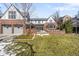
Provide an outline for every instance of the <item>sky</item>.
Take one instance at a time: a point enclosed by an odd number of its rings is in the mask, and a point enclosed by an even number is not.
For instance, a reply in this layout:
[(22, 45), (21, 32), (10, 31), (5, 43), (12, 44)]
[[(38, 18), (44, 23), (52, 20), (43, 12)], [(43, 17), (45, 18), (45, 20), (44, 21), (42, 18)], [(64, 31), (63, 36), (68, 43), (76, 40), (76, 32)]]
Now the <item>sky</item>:
[[(68, 16), (74, 17), (77, 13), (79, 9), (79, 4), (71, 3), (33, 3), (32, 8), (33, 12), (32, 10), (32, 14), (31, 17), (34, 18), (47, 18), (51, 15), (53, 15), (57, 10), (59, 13), (59, 14), (61, 17), (65, 15), (70, 15)], [(0, 8), (3, 12), (6, 11), (6, 7), (2, 4), (0, 4), (0, 7), (2, 8)]]

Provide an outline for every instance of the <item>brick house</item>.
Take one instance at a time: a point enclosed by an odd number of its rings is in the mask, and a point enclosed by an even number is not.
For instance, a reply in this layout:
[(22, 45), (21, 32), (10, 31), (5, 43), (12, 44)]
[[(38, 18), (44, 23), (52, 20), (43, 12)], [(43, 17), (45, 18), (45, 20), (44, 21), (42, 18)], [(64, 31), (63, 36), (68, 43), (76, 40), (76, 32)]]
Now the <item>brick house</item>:
[(72, 23), (73, 27), (73, 32), (75, 33), (79, 33), (79, 18), (78, 17), (74, 17), (73, 19), (72, 17), (72, 21), (73, 25)]

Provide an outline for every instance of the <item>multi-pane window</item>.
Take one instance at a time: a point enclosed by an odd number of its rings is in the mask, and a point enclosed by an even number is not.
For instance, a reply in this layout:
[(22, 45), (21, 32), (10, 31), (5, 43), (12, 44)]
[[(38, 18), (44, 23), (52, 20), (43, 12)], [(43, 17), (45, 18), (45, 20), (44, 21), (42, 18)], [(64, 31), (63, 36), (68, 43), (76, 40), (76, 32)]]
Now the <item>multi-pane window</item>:
[(11, 19), (16, 19), (16, 11), (9, 11), (8, 18)]
[(48, 29), (50, 30), (55, 29), (55, 24), (51, 23), (48, 23)]
[(40, 21), (37, 22), (40, 23)]
[(42, 22), (43, 24), (43, 21)]
[(36, 21), (33, 22), (36, 23)]

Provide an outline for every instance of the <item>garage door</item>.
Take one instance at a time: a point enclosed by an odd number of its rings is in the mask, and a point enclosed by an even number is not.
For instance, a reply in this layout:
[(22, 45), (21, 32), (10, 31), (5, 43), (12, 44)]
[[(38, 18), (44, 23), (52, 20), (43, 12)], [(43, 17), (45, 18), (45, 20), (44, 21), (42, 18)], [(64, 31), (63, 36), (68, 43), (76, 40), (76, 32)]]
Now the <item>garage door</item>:
[(14, 27), (14, 34), (23, 34), (23, 27)]
[(12, 27), (11, 26), (7, 27), (8, 26), (3, 26), (3, 34), (12, 34)]

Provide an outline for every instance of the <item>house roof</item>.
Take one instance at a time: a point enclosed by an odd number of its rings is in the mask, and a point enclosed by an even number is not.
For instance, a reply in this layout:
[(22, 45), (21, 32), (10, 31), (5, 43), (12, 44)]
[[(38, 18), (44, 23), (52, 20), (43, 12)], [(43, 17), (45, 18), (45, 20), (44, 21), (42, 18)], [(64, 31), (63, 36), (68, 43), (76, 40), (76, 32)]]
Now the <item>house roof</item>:
[(20, 15), (24, 18), (22, 14), (18, 8), (16, 8), (13, 4), (11, 4), (9, 8), (4, 12), (1, 18), (5, 15), (5, 14), (11, 7), (12, 6), (14, 6), (15, 9), (19, 12)]
[(47, 18), (32, 18), (29, 20), (34, 21), (47, 21)]
[(72, 18), (72, 23), (73, 27), (79, 27), (79, 22), (78, 18)]

